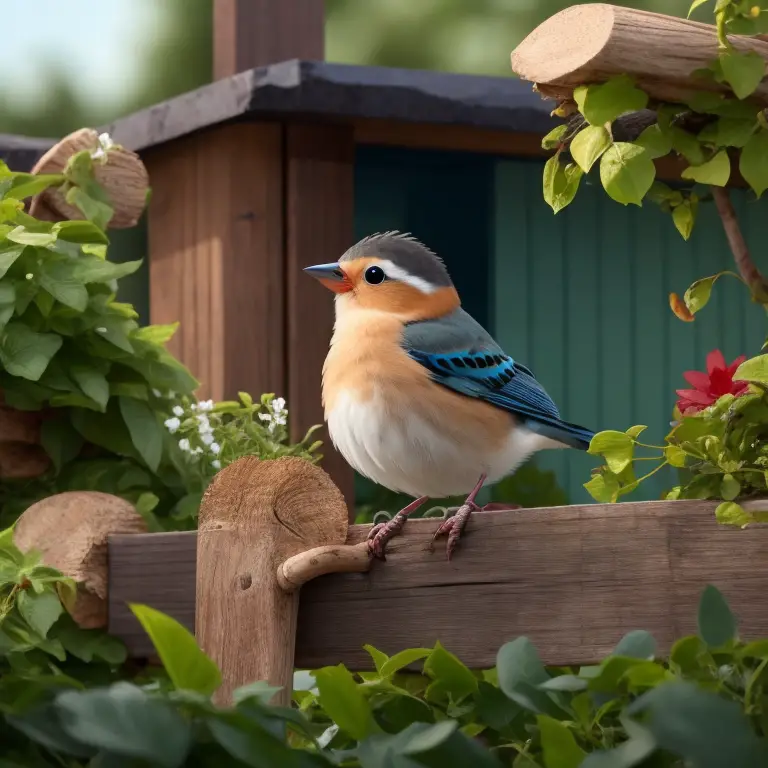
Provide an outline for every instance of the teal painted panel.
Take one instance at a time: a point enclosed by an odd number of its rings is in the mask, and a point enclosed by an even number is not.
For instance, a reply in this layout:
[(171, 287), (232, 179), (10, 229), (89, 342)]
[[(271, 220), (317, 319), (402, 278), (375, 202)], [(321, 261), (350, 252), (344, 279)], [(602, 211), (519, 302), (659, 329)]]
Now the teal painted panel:
[[(681, 374), (688, 369), (704, 369), (706, 353), (719, 347), (728, 359), (757, 352), (766, 335), (765, 313), (745, 300), (744, 290), (737, 282), (724, 280), (717, 284), (712, 301), (690, 325), (677, 320), (667, 306), (670, 291), (682, 293), (693, 280), (733, 266), (721, 225), (710, 204), (703, 204), (693, 238), (686, 244), (673, 227), (670, 218), (652, 205), (622, 207), (608, 199), (598, 182), (584, 183), (574, 203), (555, 217), (542, 199), (541, 161), (498, 159), (496, 166), (491, 280), (489, 292), (493, 299), (492, 330), (510, 355), (529, 365), (559, 405), (564, 418), (598, 429), (623, 429), (634, 424), (646, 424), (648, 442), (659, 442), (668, 429), (677, 389), (686, 386)], [(571, 451), (543, 453), (537, 463), (554, 470), (575, 504), (591, 500), (581, 486), (589, 477), (592, 458)], [(768, 235), (768, 224), (742, 190), (731, 192), (749, 241), (757, 247)], [(655, 498), (676, 479), (671, 471), (659, 474), (632, 498)]]
[(148, 251), (148, 232), (145, 213), (135, 227), (129, 229), (109, 230), (108, 234), (110, 241), (109, 252), (109, 260), (118, 263), (137, 260), (144, 260), (138, 271), (119, 280), (118, 300), (133, 305), (139, 316), (138, 322), (143, 325), (149, 324), (149, 274)]

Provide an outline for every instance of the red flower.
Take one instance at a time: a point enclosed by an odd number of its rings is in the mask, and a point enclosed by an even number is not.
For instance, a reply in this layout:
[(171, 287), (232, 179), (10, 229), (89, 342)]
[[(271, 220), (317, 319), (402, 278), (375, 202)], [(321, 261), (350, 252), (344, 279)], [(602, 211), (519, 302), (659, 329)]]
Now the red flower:
[(740, 356), (729, 365), (726, 364), (723, 354), (720, 350), (714, 350), (707, 355), (707, 372), (693, 371), (687, 371), (683, 374), (686, 381), (694, 387), (693, 389), (683, 389), (675, 391), (680, 397), (677, 403), (677, 407), (682, 415), (689, 415), (700, 411), (715, 403), (722, 396), (728, 394), (738, 396), (746, 394), (748, 390), (748, 381), (734, 381), (733, 377), (740, 364), (746, 360), (746, 356)]

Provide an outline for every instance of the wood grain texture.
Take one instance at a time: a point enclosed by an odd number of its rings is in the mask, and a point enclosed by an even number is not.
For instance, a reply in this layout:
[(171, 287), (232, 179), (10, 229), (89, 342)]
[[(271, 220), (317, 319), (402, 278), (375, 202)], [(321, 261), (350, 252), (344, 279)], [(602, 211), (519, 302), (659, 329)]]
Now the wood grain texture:
[[(249, 455), (238, 460), (217, 474), (205, 494), (201, 505), (197, 550), (195, 634), (202, 648), (220, 666), (223, 682), (213, 698), (222, 705), (230, 703), (233, 690), (249, 682), (265, 680), (284, 689), (275, 696), (279, 704), (289, 705), (292, 676), (299, 592), (285, 592), (278, 583), (277, 572), (283, 561), (307, 549), (343, 544), (347, 535), (347, 512), (341, 493), (322, 469), (301, 459), (291, 457), (267, 462)], [(318, 506), (324, 510), (322, 518), (317, 515)]]
[(214, 0), (213, 16), (214, 28), (214, 78), (218, 80), (247, 70), (292, 59), (322, 60), (324, 56), (324, 29), (325, 15), (324, 0)]
[(180, 329), (167, 347), (187, 365), (202, 384), (198, 395), (219, 400), (234, 397), (240, 389), (257, 396), (264, 392), (285, 393), (283, 200), (282, 135), (281, 125), (250, 123), (222, 126), (145, 153), (153, 191), (148, 213), (150, 257), (150, 317), (152, 323), (180, 322)]
[[(637, 628), (653, 632), (664, 652), (677, 637), (695, 631), (697, 605), (702, 588), (710, 582), (721, 588), (739, 619), (742, 637), (768, 637), (768, 613), (761, 607), (768, 584), (768, 528), (759, 526), (743, 531), (718, 526), (714, 518), (715, 502), (684, 501), (595, 505), (474, 514), (452, 563), (447, 563), (441, 546), (432, 554), (424, 550), (438, 523), (430, 520), (409, 520), (401, 537), (392, 540), (386, 563), (374, 562), (370, 572), (326, 575), (301, 588), (295, 663), (302, 669), (343, 662), (356, 670), (369, 668), (371, 663), (362, 646), (367, 642), (390, 654), (408, 647), (431, 645), (438, 640), (473, 668), (492, 666), (500, 644), (524, 634), (535, 642), (547, 664), (590, 663), (606, 655), (626, 632)], [(146, 602), (192, 626), (194, 622), (194, 583), (195, 533), (115, 537), (110, 541), (110, 630), (124, 639), (133, 655), (146, 655), (152, 649), (124, 604), (129, 600)], [(370, 526), (352, 526), (346, 543), (360, 543)]]
[[(568, 97), (578, 85), (602, 82), (615, 75), (628, 74), (653, 98), (670, 102), (686, 102), (694, 93), (706, 90), (728, 92), (727, 85), (692, 77), (694, 70), (706, 67), (718, 52), (715, 26), (641, 10), (594, 3), (572, 6), (561, 11), (542, 23), (521, 42), (511, 55), (512, 70), (521, 78), (537, 84), (544, 97)], [(740, 36), (729, 36), (732, 43), (739, 51), (753, 51), (768, 59), (768, 41)], [(764, 80), (753, 97), (764, 106), (768, 101), (768, 83)]]
[[(310, 426), (324, 422), (321, 393), (323, 362), (328, 351), (334, 320), (333, 295), (301, 271), (307, 266), (335, 261), (354, 243), (354, 136), (351, 126), (295, 123), (286, 126), (286, 183), (287, 203), (286, 218), (288, 385), (288, 403), (292, 439), (300, 440)], [(317, 436), (324, 441), (322, 464), (347, 499), (350, 521), (354, 520), (354, 473), (342, 456), (335, 451), (325, 429)]]

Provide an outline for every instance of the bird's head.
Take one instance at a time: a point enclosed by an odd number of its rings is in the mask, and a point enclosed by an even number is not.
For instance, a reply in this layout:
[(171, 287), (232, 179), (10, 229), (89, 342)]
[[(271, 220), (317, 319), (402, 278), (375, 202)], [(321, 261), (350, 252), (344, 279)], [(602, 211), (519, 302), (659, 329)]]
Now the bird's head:
[(326, 287), (337, 294), (337, 308), (351, 309), (356, 308), (376, 310), (401, 316), (405, 321), (434, 318), (451, 312), (460, 305), (460, 300), (442, 260), (432, 251), (410, 235), (393, 232), (371, 235), (354, 245), (336, 262), (308, 267), (304, 271), (317, 279)]

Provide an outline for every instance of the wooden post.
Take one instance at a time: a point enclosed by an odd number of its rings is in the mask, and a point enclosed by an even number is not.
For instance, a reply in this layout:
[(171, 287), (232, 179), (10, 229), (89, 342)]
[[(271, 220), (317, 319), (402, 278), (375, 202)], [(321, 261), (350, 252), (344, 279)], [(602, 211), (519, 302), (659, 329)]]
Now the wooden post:
[[(247, 683), (263, 680), (283, 688), (276, 701), (288, 705), (291, 693), (299, 591), (284, 591), (277, 575), (285, 560), (312, 548), (344, 544), (348, 532), (347, 511), (342, 495), (322, 468), (293, 457), (263, 462), (254, 457), (244, 457), (218, 473), (206, 492), (201, 506), (197, 547), (196, 608), (195, 632), (200, 646), (216, 661), (222, 671), (223, 683), (214, 698), (220, 704), (230, 703), (233, 690)], [(290, 580), (290, 573), (282, 573), (281, 581)]]
[(43, 562), (78, 582), (78, 592), (75, 602), (67, 607), (75, 621), (83, 628), (104, 628), (108, 623), (107, 552), (107, 540), (110, 535), (143, 533), (148, 530), (145, 521), (129, 502), (113, 495), (90, 491), (62, 492), (31, 505), (21, 516), (14, 527), (14, 543), (23, 552), (39, 550)]
[[(332, 296), (303, 273), (303, 268), (313, 264), (335, 261), (352, 245), (354, 234), (354, 139), (352, 127), (314, 124), (289, 124), (286, 129), (286, 193), (287, 323), (288, 399), (293, 439), (299, 439), (311, 425), (324, 422), (321, 402), (322, 368), (332, 333), (334, 314)], [(344, 459), (334, 449), (324, 429), (323, 465), (343, 493), (349, 505), (350, 521), (354, 522), (354, 473)]]
[(324, 0), (214, 0), (214, 79), (221, 79), (257, 67), (292, 59), (320, 60), (324, 59)]
[(154, 194), (148, 212), (150, 255), (150, 318), (152, 323), (180, 322), (179, 330), (167, 347), (184, 362), (202, 383), (199, 395), (219, 400), (236, 397), (237, 391), (247, 391), (257, 396), (267, 391), (286, 396), (284, 336), (284, 281), (282, 132), (281, 125), (252, 123), (224, 126), (154, 149), (145, 155)]
[[(511, 58), (513, 71), (523, 79), (536, 83), (543, 97), (567, 98), (576, 86), (602, 82), (615, 75), (628, 74), (654, 99), (671, 102), (686, 102), (694, 93), (704, 91), (728, 92), (728, 85), (695, 77), (694, 71), (708, 66), (718, 53), (715, 26), (641, 10), (594, 3), (569, 7), (546, 20), (525, 38), (513, 52)], [(740, 36), (728, 36), (736, 50), (753, 51), (768, 60), (768, 44), (765, 40)], [(768, 104), (768, 83), (764, 80), (753, 96), (757, 103)]]

